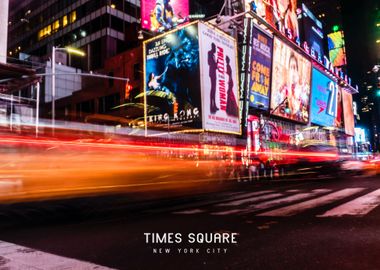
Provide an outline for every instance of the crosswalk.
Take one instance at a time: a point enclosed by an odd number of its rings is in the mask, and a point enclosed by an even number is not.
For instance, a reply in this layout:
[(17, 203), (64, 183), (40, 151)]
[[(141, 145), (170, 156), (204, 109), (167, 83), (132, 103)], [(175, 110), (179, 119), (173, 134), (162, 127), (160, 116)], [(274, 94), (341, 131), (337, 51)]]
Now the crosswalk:
[(315, 216), (319, 218), (338, 217), (350, 216), (353, 217), (363, 217), (370, 213), (380, 205), (380, 188), (375, 190), (362, 187), (350, 187), (352, 188), (332, 189), (294, 190), (269, 190), (243, 193), (228, 197), (222, 202), (217, 202), (213, 204), (202, 207), (185, 209), (186, 210), (172, 212), (173, 214), (182, 215), (208, 214), (215, 216), (242, 215), (252, 215), (262, 217), (288, 217), (312, 211)]

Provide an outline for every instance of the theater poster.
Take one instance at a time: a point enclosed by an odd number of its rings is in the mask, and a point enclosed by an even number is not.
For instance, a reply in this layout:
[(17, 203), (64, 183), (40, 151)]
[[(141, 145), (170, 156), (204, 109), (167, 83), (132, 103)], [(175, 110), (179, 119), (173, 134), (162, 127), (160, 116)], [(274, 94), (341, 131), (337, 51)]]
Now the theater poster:
[(253, 26), (251, 34), (250, 62), (249, 83), (249, 106), (256, 108), (267, 109), (269, 108), (270, 86), (271, 69), (272, 59), (273, 39), (263, 32), (256, 27)]
[(200, 62), (201, 64), (201, 76), (203, 127), (206, 130), (237, 134), (241, 134), (239, 111), (239, 105), (238, 101), (239, 93), (239, 85), (237, 69), (237, 51), (236, 42), (233, 38), (218, 30), (206, 24), (199, 23)]
[(144, 42), (144, 79), (145, 117), (148, 128), (152, 127), (157, 128), (202, 128), (201, 117), (201, 104), (200, 81), (198, 33), (198, 27), (196, 22), (185, 27), (182, 27)]

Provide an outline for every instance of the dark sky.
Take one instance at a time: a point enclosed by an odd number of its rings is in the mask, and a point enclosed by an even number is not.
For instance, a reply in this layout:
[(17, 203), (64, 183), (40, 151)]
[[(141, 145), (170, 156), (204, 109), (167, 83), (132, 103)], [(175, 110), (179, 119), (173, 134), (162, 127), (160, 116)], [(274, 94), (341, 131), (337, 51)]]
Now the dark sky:
[(343, 25), (345, 33), (348, 67), (348, 72), (356, 82), (362, 81), (366, 72), (371, 69), (376, 63), (378, 59), (376, 59), (376, 50), (375, 35), (374, 37), (376, 15), (378, 11), (380, 1), (370, 0), (361, 0), (359, 5), (358, 1), (347, 0), (341, 0), (342, 8)]

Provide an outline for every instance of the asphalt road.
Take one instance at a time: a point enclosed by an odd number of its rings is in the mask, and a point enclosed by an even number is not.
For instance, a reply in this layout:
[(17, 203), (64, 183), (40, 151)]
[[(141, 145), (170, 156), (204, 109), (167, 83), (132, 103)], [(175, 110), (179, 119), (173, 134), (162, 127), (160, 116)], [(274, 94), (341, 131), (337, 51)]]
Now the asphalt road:
[[(94, 198), (64, 202), (1, 206), (0, 255), (0, 269), (23, 269), (21, 262), (30, 269), (102, 269), (102, 266), (117, 269), (341, 269), (380, 269), (380, 177), (347, 177), (343, 179), (284, 182), (272, 184), (242, 183), (211, 193), (178, 198), (133, 202), (124, 197)], [(236, 243), (188, 243), (189, 233), (225, 233), (230, 237), (236, 233)], [(178, 233), (178, 243), (148, 243), (144, 233), (158, 233), (162, 238), (165, 233)]]

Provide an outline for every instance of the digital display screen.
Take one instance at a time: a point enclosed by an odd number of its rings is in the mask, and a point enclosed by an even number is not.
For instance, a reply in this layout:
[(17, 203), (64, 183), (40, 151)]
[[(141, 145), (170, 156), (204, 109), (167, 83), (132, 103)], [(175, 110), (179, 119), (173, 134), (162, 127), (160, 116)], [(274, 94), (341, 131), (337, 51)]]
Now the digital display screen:
[(337, 83), (317, 69), (313, 67), (312, 74), (312, 87), (310, 115), (311, 119), (309, 120), (314, 124), (322, 126), (334, 126), (334, 122), (336, 115), (336, 101), (338, 92), (338, 88)]
[(154, 1), (146, 0), (141, 0), (141, 20), (142, 28), (154, 32), (163, 32), (171, 29), (174, 27), (189, 20), (189, 0), (158, 0)]
[(338, 67), (346, 65), (346, 61), (345, 44), (343, 31), (339, 31), (332, 33), (328, 34), (328, 45), (330, 62), (332, 63), (334, 67)]
[(311, 62), (283, 42), (277, 38), (274, 38), (273, 62), (272, 71), (271, 98), (271, 113), (278, 116), (303, 123), (308, 123), (309, 119), (310, 84), (311, 70)]
[(313, 52), (317, 58), (323, 59), (324, 54), (323, 43), (324, 36), (323, 31), (322, 24), (306, 6), (302, 3), (302, 15), (300, 18), (300, 25), (302, 29), (301, 34), (302, 38), (301, 40), (306, 42), (310, 48), (312, 54)]
[(354, 136), (355, 134), (354, 126), (355, 126), (353, 110), (353, 103), (352, 94), (347, 92), (348, 91), (343, 90), (342, 92), (343, 96), (343, 107), (344, 119), (345, 133), (348, 135)]

